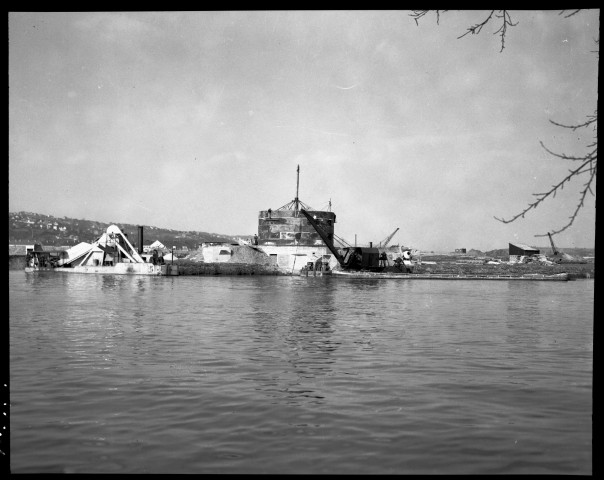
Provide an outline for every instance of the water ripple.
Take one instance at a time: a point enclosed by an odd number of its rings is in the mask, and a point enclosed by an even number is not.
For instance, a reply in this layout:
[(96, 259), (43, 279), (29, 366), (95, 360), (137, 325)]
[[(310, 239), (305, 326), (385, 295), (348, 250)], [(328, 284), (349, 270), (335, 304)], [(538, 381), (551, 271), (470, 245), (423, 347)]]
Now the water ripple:
[(593, 282), (541, 283), (520, 286), (511, 282), (421, 282), (339, 281), (333, 278), (241, 277), (144, 278), (83, 275), (28, 275), (10, 272), (11, 465), (13, 473), (207, 473), (474, 474), (529, 473), (591, 474), (593, 343)]

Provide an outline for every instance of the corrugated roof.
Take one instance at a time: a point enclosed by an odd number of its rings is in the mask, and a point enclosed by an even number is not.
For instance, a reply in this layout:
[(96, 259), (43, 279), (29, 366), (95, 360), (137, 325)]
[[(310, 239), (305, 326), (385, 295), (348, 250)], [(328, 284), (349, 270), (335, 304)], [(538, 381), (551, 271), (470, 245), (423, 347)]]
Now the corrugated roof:
[(523, 250), (525, 250), (538, 251), (539, 249), (525, 244), (517, 243), (511, 243), (509, 244), (517, 247)]

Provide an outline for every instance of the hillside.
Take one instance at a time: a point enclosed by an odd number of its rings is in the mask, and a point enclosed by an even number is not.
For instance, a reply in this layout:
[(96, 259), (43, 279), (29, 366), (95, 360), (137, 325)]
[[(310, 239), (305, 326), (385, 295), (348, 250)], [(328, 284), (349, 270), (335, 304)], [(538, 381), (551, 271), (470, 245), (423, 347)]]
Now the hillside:
[[(37, 243), (47, 246), (69, 246), (84, 242), (93, 243), (111, 224), (115, 224), (136, 243), (138, 239), (138, 225), (113, 222), (107, 223), (90, 220), (58, 217), (28, 212), (21, 212), (13, 213), (9, 212), (9, 244), (30, 244)], [(198, 248), (199, 244), (206, 242), (223, 242), (236, 243), (236, 237), (220, 234), (196, 231), (179, 231), (160, 227), (143, 225), (143, 244), (148, 245), (158, 240), (168, 247), (175, 246), (179, 250), (186, 248), (190, 250)]]
[[(28, 244), (39, 243), (45, 246), (69, 246), (84, 242), (92, 243), (104, 232), (109, 225), (115, 224), (135, 242), (138, 238), (138, 225), (120, 223), (116, 222), (107, 223), (89, 220), (58, 217), (28, 212), (9, 213), (9, 244)], [(201, 243), (219, 242), (236, 243), (238, 237), (215, 233), (196, 231), (179, 231), (160, 227), (143, 225), (143, 244), (148, 245), (158, 240), (168, 247), (175, 246), (177, 250), (187, 249), (196, 251)], [(474, 249), (468, 250), (468, 255), (476, 257), (489, 257), (505, 259), (509, 256), (507, 244), (505, 248), (484, 252)], [(564, 248), (559, 249), (571, 255), (587, 257), (595, 257), (595, 248)], [(551, 254), (551, 247), (538, 247), (543, 253)], [(424, 252), (425, 256), (430, 256), (429, 252)]]

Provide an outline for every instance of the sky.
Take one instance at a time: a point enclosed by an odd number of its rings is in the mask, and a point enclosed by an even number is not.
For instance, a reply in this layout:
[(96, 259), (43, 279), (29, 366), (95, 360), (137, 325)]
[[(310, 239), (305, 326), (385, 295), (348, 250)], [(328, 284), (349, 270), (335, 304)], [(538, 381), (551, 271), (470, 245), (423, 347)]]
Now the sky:
[[(246, 236), (257, 233), (259, 211), (279, 208), (295, 199), (299, 164), (299, 199), (312, 208), (336, 212), (335, 234), (351, 243), (381, 242), (399, 227), (391, 241), (424, 251), (452, 251), (458, 248), (489, 250), (508, 247), (508, 242), (549, 247), (548, 237), (535, 237), (564, 226), (575, 209), (585, 178), (581, 177), (526, 216), (506, 225), (493, 217), (511, 219), (577, 165), (548, 154), (539, 142), (555, 152), (583, 156), (596, 133), (589, 129), (571, 131), (550, 123), (579, 124), (596, 111), (597, 101), (599, 10), (583, 10), (567, 19), (557, 11), (510, 11), (516, 26), (507, 28), (503, 52), (496, 18), (476, 35), (459, 36), (488, 16), (489, 10), (447, 11), (438, 17), (431, 13), (415, 22), (409, 10), (340, 11), (70, 12), (9, 12), (9, 212), (26, 211), (62, 217)], [(595, 197), (590, 195), (571, 228), (554, 237), (558, 247), (593, 247), (595, 243)]]

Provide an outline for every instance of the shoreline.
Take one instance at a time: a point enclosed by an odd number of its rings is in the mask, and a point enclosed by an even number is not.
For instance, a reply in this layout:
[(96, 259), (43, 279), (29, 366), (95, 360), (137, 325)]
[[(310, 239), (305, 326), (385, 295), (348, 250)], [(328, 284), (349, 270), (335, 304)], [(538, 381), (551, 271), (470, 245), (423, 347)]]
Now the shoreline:
[[(456, 262), (456, 260), (421, 264), (416, 266), (414, 273), (438, 275), (463, 275), (483, 276), (487, 275), (516, 276), (531, 274), (552, 275), (566, 272), (571, 280), (580, 279), (595, 279), (595, 262), (580, 264), (572, 264), (574, 263), (546, 265), (537, 263), (521, 264), (483, 264)], [(206, 262), (183, 259), (175, 259), (174, 264), (178, 266), (180, 276), (235, 276), (248, 275), (297, 276), (297, 273), (286, 272), (274, 264), (269, 263), (221, 262)], [(24, 261), (9, 261), (9, 270), (22, 270), (26, 267)]]
[[(466, 275), (471, 276), (484, 275), (517, 276), (530, 274), (553, 275), (561, 273), (567, 273), (570, 279), (595, 279), (595, 263), (577, 264), (558, 264), (550, 265), (528, 264), (500, 264), (496, 265), (488, 264), (481, 265), (440, 262), (435, 264), (426, 264), (418, 265), (414, 273), (438, 275)], [(179, 267), (180, 275), (272, 275), (291, 276), (292, 274), (283, 271), (274, 265), (247, 263), (233, 263), (229, 262), (213, 263), (194, 262), (180, 259), (173, 263)]]

